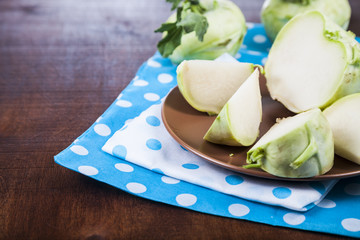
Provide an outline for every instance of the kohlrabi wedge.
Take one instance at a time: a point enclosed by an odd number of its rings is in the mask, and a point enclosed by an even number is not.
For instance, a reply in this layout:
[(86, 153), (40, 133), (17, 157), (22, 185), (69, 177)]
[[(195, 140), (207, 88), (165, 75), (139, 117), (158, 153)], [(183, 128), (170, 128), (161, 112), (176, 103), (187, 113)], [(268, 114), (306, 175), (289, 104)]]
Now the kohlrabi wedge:
[(272, 126), (266, 134), (262, 136), (259, 140), (247, 153), (247, 163), (250, 165), (245, 165), (244, 168), (259, 167), (271, 174), (276, 176), (290, 178), (307, 178), (326, 173), (332, 168), (334, 160), (334, 144), (332, 132), (329, 123), (320, 109), (313, 109), (294, 116), (282, 119)]
[(250, 63), (243, 63), (236, 61), (227, 62), (207, 60), (191, 60), (187, 61), (185, 60), (177, 67), (177, 79), (179, 90), (190, 105), (199, 111), (206, 112), (211, 115), (218, 114), (225, 104), (240, 86), (251, 74), (254, 70), (254, 65)]
[(277, 100), (284, 104), (291, 111), (297, 113), (314, 108), (319, 108), (323, 109), (328, 106), (336, 100), (342, 97), (353, 93), (360, 92), (360, 44), (355, 40), (355, 36), (352, 32), (347, 32), (325, 17), (319, 11), (311, 11), (293, 18), (285, 25), (279, 33), (270, 51), (265, 67), (265, 74), (267, 81), (267, 86), (272, 98)]
[(349, 95), (338, 100), (329, 107), (324, 110), (324, 113), (329, 122), (334, 135), (335, 151), (336, 154), (356, 163), (360, 165), (360, 92), (355, 94)]
[(261, 12), (261, 19), (265, 29), (267, 36), (273, 41), (280, 30), (290, 19), (298, 14), (304, 13), (310, 10), (316, 10), (320, 11), (329, 18), (336, 23), (346, 30), (348, 26), (350, 20), (351, 12), (351, 8), (349, 4), (348, 0), (265, 0)]
[(207, 132), (204, 137), (205, 140), (218, 144), (221, 144), (233, 146), (248, 146), (254, 143), (259, 134), (259, 127), (262, 117), (262, 110), (260, 89), (259, 82), (259, 71), (257, 68), (244, 83), (239, 88), (224, 106)]

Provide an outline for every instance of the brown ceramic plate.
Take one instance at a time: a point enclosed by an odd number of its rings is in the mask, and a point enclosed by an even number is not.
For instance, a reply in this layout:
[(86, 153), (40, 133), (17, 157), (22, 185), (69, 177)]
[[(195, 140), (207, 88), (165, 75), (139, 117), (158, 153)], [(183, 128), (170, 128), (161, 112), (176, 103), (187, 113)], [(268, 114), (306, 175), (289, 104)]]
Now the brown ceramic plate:
[[(350, 177), (360, 175), (360, 166), (339, 156), (335, 156), (335, 163), (332, 169), (326, 174), (310, 178), (298, 178), (294, 179), (290, 178), (282, 178), (274, 176), (260, 169), (246, 169), (241, 166), (246, 165), (246, 154), (250, 147), (233, 147), (214, 144), (203, 140), (204, 135), (214, 120), (216, 116), (209, 116), (205, 113), (200, 112), (191, 107), (182, 96), (176, 86), (167, 96), (162, 109), (162, 118), (165, 126), (174, 139), (187, 149), (192, 152), (210, 162), (219, 166), (241, 173), (253, 176), (264, 178), (281, 180), (300, 181), (314, 181)], [(263, 110), (263, 117), (260, 129), (260, 137), (275, 123), (276, 118), (294, 115), (289, 111), (280, 103), (272, 100), (269, 95), (264, 84), (265, 80), (262, 76), (260, 80), (261, 86)]]

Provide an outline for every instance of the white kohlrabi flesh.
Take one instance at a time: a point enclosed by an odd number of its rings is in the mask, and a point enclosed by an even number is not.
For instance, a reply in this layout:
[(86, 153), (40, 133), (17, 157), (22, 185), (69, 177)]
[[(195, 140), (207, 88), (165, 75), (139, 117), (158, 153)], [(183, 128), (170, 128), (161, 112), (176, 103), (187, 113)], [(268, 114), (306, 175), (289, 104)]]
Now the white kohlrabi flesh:
[(329, 122), (334, 136), (335, 150), (336, 154), (356, 163), (360, 165), (360, 92), (355, 94), (349, 95), (338, 100), (329, 107), (324, 110), (324, 113)]
[(270, 174), (281, 177), (292, 178), (307, 178), (312, 177), (326, 173), (332, 168), (334, 161), (334, 145), (332, 132), (329, 124), (323, 113), (318, 109), (313, 109), (281, 120), (271, 127), (267, 133), (261, 137), (257, 143), (247, 152), (247, 163), (246, 168), (259, 167)]
[(261, 19), (265, 29), (267, 36), (273, 41), (280, 30), (289, 20), (298, 14), (304, 13), (310, 10), (316, 10), (321, 12), (333, 21), (339, 25), (346, 30), (348, 26), (350, 20), (351, 14), (351, 8), (349, 4), (348, 0), (266, 0), (263, 5), (261, 12)]
[(248, 146), (254, 143), (259, 134), (259, 127), (262, 117), (262, 110), (260, 89), (259, 82), (259, 71), (257, 68), (244, 83), (239, 88), (224, 106), (207, 132), (204, 137), (205, 140), (218, 144), (221, 144), (233, 146)]
[(297, 113), (314, 108), (319, 108), (323, 109), (338, 99), (342, 97), (353, 93), (360, 92), (360, 45), (355, 39), (355, 35), (344, 30), (317, 11), (311, 11), (293, 18), (283, 27), (276, 39), (270, 51), (265, 67), (265, 74), (267, 81), (267, 86), (272, 98), (277, 100), (284, 104), (290, 111)]
[(199, 111), (206, 112), (211, 115), (218, 114), (225, 104), (240, 86), (251, 74), (254, 70), (254, 65), (250, 63), (243, 63), (236, 61), (227, 62), (208, 60), (190, 60), (188, 61), (184, 61), (177, 67), (177, 80), (179, 89), (184, 98), (190, 105)]
[[(229, 53), (234, 57), (242, 43), (247, 30), (244, 16), (239, 7), (229, 0), (200, 0), (201, 6), (207, 10), (203, 14), (206, 18), (208, 22), (208, 28), (204, 36), (203, 41), (199, 41), (194, 31), (186, 34), (181, 37), (181, 43), (173, 52), (169, 57), (173, 63), (179, 63), (184, 60), (197, 59), (202, 59), (213, 60), (225, 53)], [(175, 22), (175, 15), (172, 15), (167, 22)]]

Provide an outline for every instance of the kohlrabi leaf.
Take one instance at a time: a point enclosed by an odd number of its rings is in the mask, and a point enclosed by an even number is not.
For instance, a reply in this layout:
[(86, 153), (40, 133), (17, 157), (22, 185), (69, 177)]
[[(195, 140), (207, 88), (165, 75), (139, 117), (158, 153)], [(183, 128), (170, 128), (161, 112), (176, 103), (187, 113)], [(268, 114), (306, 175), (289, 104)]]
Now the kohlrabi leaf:
[(202, 14), (190, 12), (178, 23), (177, 24), (178, 27), (183, 27), (184, 31), (187, 33), (195, 31), (195, 33), (199, 40), (202, 41), (208, 27), (208, 23), (206, 19)]

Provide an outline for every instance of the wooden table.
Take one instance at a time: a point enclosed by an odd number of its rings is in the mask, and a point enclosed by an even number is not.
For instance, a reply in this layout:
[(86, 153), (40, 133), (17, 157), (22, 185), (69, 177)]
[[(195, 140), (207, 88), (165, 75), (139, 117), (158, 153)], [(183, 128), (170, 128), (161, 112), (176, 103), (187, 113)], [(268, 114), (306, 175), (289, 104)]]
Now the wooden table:
[[(0, 239), (279, 239), (283, 237), (290, 239), (343, 239), (343, 237), (278, 227), (208, 215), (139, 198), (64, 168), (54, 163), (53, 157), (80, 135), (103, 113), (134, 76), (139, 66), (155, 52), (157, 42), (161, 36), (152, 32), (169, 16), (170, 5), (163, 0), (97, 0), (5, 0), (0, 2)], [(236, 1), (244, 13), (247, 21), (258, 22), (262, 0)], [(352, 0), (353, 14), (350, 29), (360, 36), (360, 1)]]

